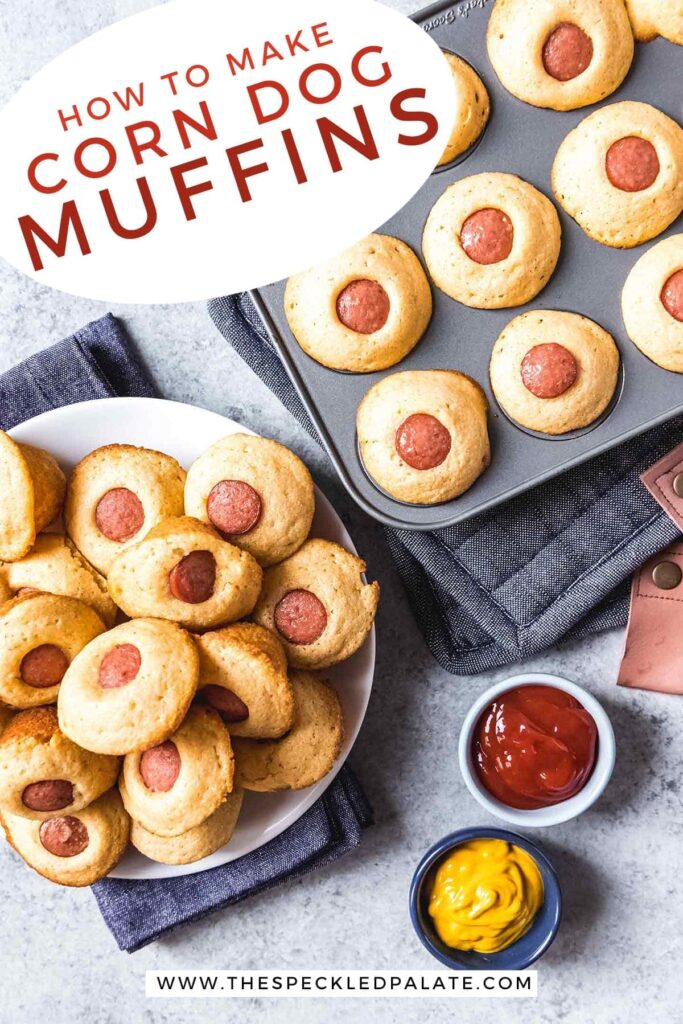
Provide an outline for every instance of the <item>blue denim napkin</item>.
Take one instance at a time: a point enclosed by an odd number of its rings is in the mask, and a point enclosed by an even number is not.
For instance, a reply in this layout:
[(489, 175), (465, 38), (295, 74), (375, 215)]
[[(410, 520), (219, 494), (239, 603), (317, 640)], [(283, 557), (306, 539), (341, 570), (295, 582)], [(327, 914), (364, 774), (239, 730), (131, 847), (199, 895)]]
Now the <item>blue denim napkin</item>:
[[(294, 825), (260, 849), (222, 867), (176, 878), (145, 881), (106, 879), (92, 887), (103, 917), (121, 949), (131, 952), (184, 924), (332, 862), (359, 844), (363, 830), (372, 823), (372, 810), (353, 772), (345, 765), (323, 796)], [(0, 377), (0, 427), (6, 430), (46, 410), (81, 401), (120, 395), (155, 397), (155, 388), (128, 341), (123, 327), (111, 314), (89, 324), (65, 340), (21, 363)]]
[(143, 881), (105, 879), (92, 887), (101, 912), (121, 949), (132, 952), (189, 922), (200, 920), (208, 914), (224, 908), (331, 863), (359, 845), (363, 830), (373, 822), (372, 810), (353, 772), (346, 764), (320, 799), (291, 826), (264, 846), (233, 862), (210, 870), (174, 878)]
[[(565, 638), (576, 638), (627, 623), (628, 579), (637, 567), (679, 535), (676, 527), (639, 482), (639, 474), (683, 440), (683, 418), (677, 418), (498, 508), (452, 527), (430, 533), (384, 530), (416, 618), (434, 656), (445, 669), (456, 674), (478, 673), (529, 657)], [(216, 327), (317, 441), (321, 440), (271, 343), (248, 294), (213, 299), (208, 308)]]
[(0, 428), (8, 430), (22, 422), (54, 408), (93, 399), (117, 396), (155, 397), (156, 389), (128, 342), (123, 327), (110, 313), (100, 319), (92, 322), (62, 341), (32, 356), (0, 376)]

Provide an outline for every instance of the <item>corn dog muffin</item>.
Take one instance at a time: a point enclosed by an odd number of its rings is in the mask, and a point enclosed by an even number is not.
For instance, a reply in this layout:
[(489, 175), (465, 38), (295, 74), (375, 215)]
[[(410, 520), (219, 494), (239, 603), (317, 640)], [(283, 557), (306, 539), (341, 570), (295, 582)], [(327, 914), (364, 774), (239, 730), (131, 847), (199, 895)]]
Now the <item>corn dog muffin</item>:
[(552, 184), (555, 195), (568, 214), (573, 217), (588, 236), (605, 245), (618, 248), (631, 248), (659, 235), (677, 218), (683, 209), (683, 130), (673, 119), (646, 103), (624, 101), (601, 108), (583, 120), (560, 144), (552, 169)]
[(327, 262), (295, 275), (288, 280), (284, 300), (285, 312), (292, 333), (303, 350), (320, 364), (334, 369), (365, 373), (386, 368), (402, 360), (416, 345), (426, 330), (432, 311), (431, 290), (422, 266), (412, 250), (400, 239), (374, 233)]
[(622, 0), (519, 0), (496, 0), (488, 25), (487, 42), (489, 56), (502, 85), (516, 97), (532, 105), (566, 111), (598, 102), (614, 92), (626, 77), (632, 62), (634, 51), (633, 32)]
[(487, 124), (490, 112), (490, 100), (485, 85), (469, 63), (451, 52), (443, 51), (451, 71), (456, 92), (456, 98), (452, 129), (446, 146), (437, 166), (441, 167), (455, 160), (473, 146), (479, 138)]
[(660, 241), (640, 257), (628, 275), (622, 294), (622, 312), (627, 333), (635, 345), (650, 359), (662, 368), (683, 374), (683, 234), (677, 234)]
[(208, 525), (188, 516), (167, 519), (151, 530), (140, 543), (128, 547), (117, 555), (110, 568), (108, 580), (110, 595), (118, 606), (130, 617), (153, 617), (175, 621), (189, 629), (202, 630), (225, 624), (248, 615), (253, 609), (261, 589), (262, 571), (255, 559), (247, 552), (220, 538), (216, 531)]
[(262, 739), (279, 737), (291, 727), (294, 711), (292, 690), (287, 674), (287, 659), (282, 644), (272, 632), (254, 623), (237, 623), (197, 637), (196, 643), (200, 660), (198, 699), (218, 711), (232, 736), (243, 736)]
[(303, 544), (310, 531), (315, 508), (313, 480), (304, 463), (290, 450), (270, 439), (237, 433), (225, 437), (214, 444), (195, 461), (188, 472), (185, 488), (185, 509), (187, 514), (213, 526), (224, 538), (250, 554), (263, 566), (274, 564), (289, 556)]
[(42, 533), (37, 538), (31, 551), (18, 561), (0, 564), (0, 575), (7, 587), (8, 596), (34, 590), (61, 596), (76, 598), (94, 609), (109, 629), (114, 625), (117, 609), (108, 592), (105, 579), (87, 562), (69, 539), (57, 533)]
[(403, 371), (386, 377), (370, 389), (360, 404), (357, 415), (357, 434), (361, 458), (366, 471), (380, 487), (399, 500), (416, 504), (435, 504), (459, 496), (471, 486), (491, 462), (487, 423), (488, 404), (482, 388), (467, 376), (451, 370)]
[(44, 820), (56, 812), (75, 813), (85, 808), (115, 784), (119, 773), (119, 759), (91, 753), (79, 747), (59, 730), (57, 710), (52, 705), (22, 711), (15, 715), (0, 737), (0, 812), (23, 816), (35, 820)]
[(423, 232), (423, 254), (431, 276), (437, 286), (453, 299), (471, 308), (491, 309), (522, 305), (535, 297), (547, 283), (555, 269), (560, 251), (561, 227), (555, 207), (541, 192), (515, 175), (500, 173), (482, 173), (461, 179), (448, 187), (431, 209)]
[(490, 363), (491, 385), (498, 402), (511, 419), (529, 429), (556, 435), (583, 428), (596, 420), (607, 409), (616, 389), (620, 361), (617, 347), (609, 333), (588, 318), (567, 312), (540, 310), (522, 314), (511, 321), (496, 341)]
[(75, 887), (89, 886), (107, 875), (123, 856), (130, 835), (130, 820), (123, 807), (118, 791), (112, 788), (77, 814), (54, 816), (40, 822), (3, 812), (1, 822), (8, 841), (31, 868), (44, 877), (58, 884)]
[(77, 599), (36, 592), (16, 597), (0, 606), (0, 699), (4, 704), (17, 708), (27, 708), (54, 702), (64, 675), (75, 656), (93, 639), (105, 631), (104, 623), (93, 609)]
[(335, 543), (320, 539), (310, 540), (290, 558), (266, 571), (262, 591), (254, 613), (255, 621), (278, 636), (285, 650), (289, 663), (295, 667), (316, 668), (327, 667), (349, 658), (363, 643), (372, 629), (379, 597), (379, 583), (364, 583), (361, 574), (366, 570), (365, 562)]
[(37, 534), (56, 518), (63, 503), (66, 483), (64, 475), (54, 458), (45, 451), (26, 444), (17, 444), (6, 432), (0, 431), (0, 561), (14, 561), (26, 555), (33, 545)]
[(199, 672), (199, 658), (191, 637), (176, 624), (156, 619), (134, 619), (106, 632), (87, 645), (73, 662), (63, 679), (58, 702), (60, 726), (64, 733), (84, 748), (101, 753), (120, 755), (142, 750), (164, 741), (179, 727), (186, 714), (196, 690)]
[(244, 795), (242, 789), (233, 789), (222, 804), (206, 819), (187, 831), (176, 836), (164, 837), (149, 831), (137, 822), (132, 821), (130, 840), (133, 846), (150, 859), (163, 864), (184, 864), (193, 863), (211, 855), (228, 843), (234, 832), (242, 805)]
[(635, 37), (638, 41), (647, 42), (658, 36), (662, 37), (678, 45), (683, 45), (683, 0), (625, 0)]
[(245, 789), (263, 792), (307, 788), (329, 773), (340, 753), (343, 739), (343, 716), (338, 697), (333, 689), (310, 672), (294, 672), (291, 677), (295, 704), (294, 724), (286, 736), (278, 740), (260, 742), (242, 738), (235, 738), (234, 747), (236, 762), (236, 783)]
[(125, 808), (134, 820), (148, 831), (163, 837), (173, 837), (189, 831), (212, 815), (225, 800), (233, 788), (234, 760), (229, 733), (217, 712), (208, 707), (193, 706), (179, 729), (165, 742), (144, 751), (126, 755), (119, 784)]
[(90, 453), (75, 468), (68, 482), (65, 515), (67, 532), (83, 556), (105, 577), (116, 555), (129, 546), (138, 542), (164, 518), (183, 515), (184, 471), (176, 460), (163, 453), (129, 445), (112, 444), (102, 447)]

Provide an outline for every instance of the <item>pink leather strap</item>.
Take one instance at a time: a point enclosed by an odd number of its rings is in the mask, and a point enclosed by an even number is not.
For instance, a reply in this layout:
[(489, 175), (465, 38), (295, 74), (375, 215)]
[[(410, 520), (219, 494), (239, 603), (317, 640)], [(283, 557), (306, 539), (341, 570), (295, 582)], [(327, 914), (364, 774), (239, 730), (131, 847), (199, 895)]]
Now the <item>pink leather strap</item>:
[[(620, 667), (618, 685), (683, 695), (683, 538), (648, 561), (634, 576), (631, 591), (631, 601), (624, 656)], [(644, 473), (641, 480), (659, 504), (683, 532), (683, 443)]]
[(643, 483), (664, 510), (683, 532), (683, 442), (646, 471), (641, 477)]
[(671, 546), (647, 562), (634, 577), (631, 590), (631, 603), (627, 630), (625, 652), (620, 668), (618, 685), (671, 693), (683, 693), (683, 542)]

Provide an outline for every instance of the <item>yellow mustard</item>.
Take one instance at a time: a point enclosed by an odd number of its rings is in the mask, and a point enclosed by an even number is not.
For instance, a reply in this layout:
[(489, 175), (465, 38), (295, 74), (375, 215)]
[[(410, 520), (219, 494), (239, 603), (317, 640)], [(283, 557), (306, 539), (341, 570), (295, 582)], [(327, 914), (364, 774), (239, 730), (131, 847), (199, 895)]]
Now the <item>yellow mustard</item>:
[(518, 940), (530, 927), (543, 902), (543, 881), (535, 861), (526, 851), (501, 839), (483, 838), (463, 843), (442, 863), (437, 872), (429, 904), (429, 914), (433, 918), (436, 930), (443, 942), (451, 948), (488, 953), (498, 952)]

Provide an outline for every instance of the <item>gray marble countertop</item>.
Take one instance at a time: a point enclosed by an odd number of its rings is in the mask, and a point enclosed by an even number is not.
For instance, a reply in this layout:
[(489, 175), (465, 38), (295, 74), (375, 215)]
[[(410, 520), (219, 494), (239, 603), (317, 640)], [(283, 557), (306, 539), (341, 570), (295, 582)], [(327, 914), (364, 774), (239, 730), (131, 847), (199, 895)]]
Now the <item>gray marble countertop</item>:
[[(469, 678), (450, 677), (432, 660), (411, 617), (402, 589), (376, 528), (350, 505), (316, 446), (215, 331), (203, 306), (110, 307), (41, 288), (5, 264), (0, 266), (0, 372), (111, 308), (124, 322), (165, 397), (208, 407), (267, 431), (298, 451), (317, 472), (318, 480), (339, 509), (384, 590), (379, 617), (377, 675), (367, 718), (351, 759), (375, 807), (377, 820), (357, 851), (334, 866), (186, 928), (132, 956), (118, 952), (89, 891), (61, 890), (30, 872), (4, 844), (0, 849), (2, 1023), (21, 1024), (44, 1017), (56, 1022), (233, 1021), (252, 1019), (340, 1022), (371, 1007), (337, 1000), (145, 1002), (144, 973), (147, 968), (430, 968), (437, 966), (414, 937), (406, 909), (411, 871), (427, 846), (451, 829), (491, 821), (466, 792), (456, 764), (457, 735), (465, 710), (486, 685), (520, 668)], [(447, 1006), (443, 1000), (374, 1001), (370, 1010), (375, 1021), (489, 1021), (621, 1024), (646, 1018), (652, 1024), (680, 1019), (683, 883), (680, 867), (683, 699), (615, 688), (623, 637), (607, 633), (587, 642), (563, 646), (525, 664), (524, 668), (560, 672), (588, 686), (604, 702), (616, 729), (619, 756), (613, 781), (600, 803), (578, 820), (538, 833), (560, 872), (567, 912), (557, 941), (539, 966), (539, 995), (536, 1001), (465, 1001)], [(141, 0), (42, 0), (1, 0), (0, 11), (0, 102), (50, 59), (91, 32), (151, 4)], [(412, 5), (401, 1), (394, 5), (408, 13)]]

